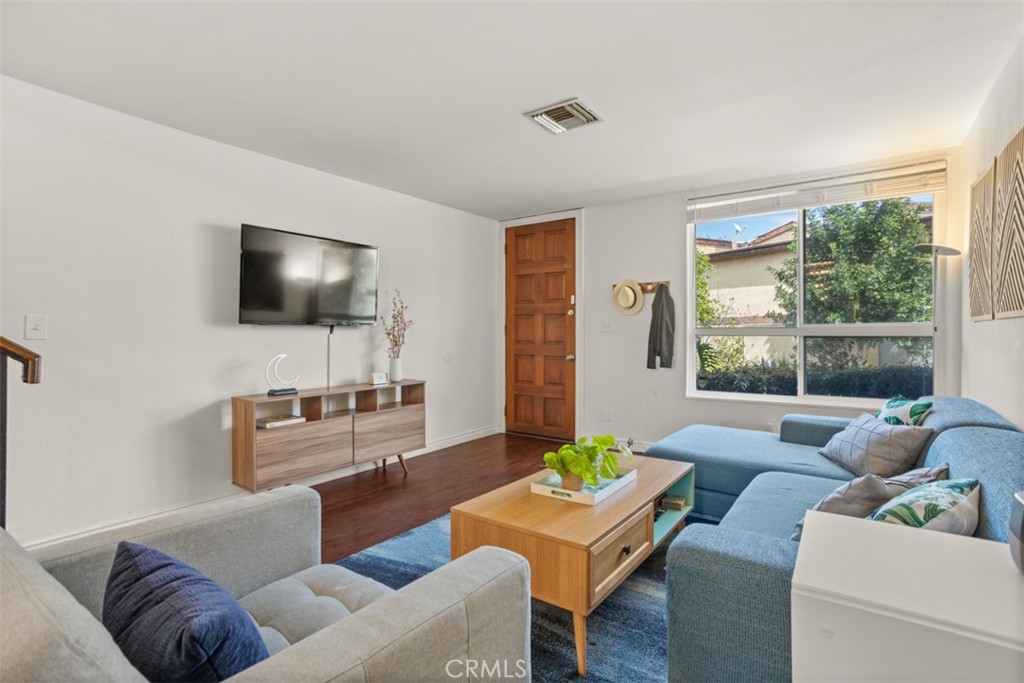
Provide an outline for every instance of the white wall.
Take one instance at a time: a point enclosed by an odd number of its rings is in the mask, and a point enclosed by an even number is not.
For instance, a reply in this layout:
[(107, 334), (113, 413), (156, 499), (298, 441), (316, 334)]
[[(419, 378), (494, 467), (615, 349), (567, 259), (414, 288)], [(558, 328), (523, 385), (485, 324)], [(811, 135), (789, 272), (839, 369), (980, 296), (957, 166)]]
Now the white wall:
[[(969, 280), (965, 266), (962, 291), (964, 303), (962, 321), (962, 377), (963, 395), (987, 404), (1024, 429), (1024, 317), (972, 323), (969, 314)], [(961, 150), (963, 172), (962, 189), (964, 197), (961, 208), (965, 226), (969, 226), (969, 188), (992, 164), (993, 159), (1024, 123), (1024, 43), (1020, 42), (982, 106)], [(969, 239), (965, 236), (964, 247), (968, 247)]]
[[(687, 281), (685, 201), (680, 193), (632, 201), (589, 207), (584, 210), (584, 296), (588, 310), (585, 333), (586, 361), (582, 368), (588, 393), (582, 433), (611, 433), (618, 437), (653, 442), (691, 423), (708, 423), (764, 430), (770, 422), (777, 429), (782, 415), (792, 412), (844, 415), (858, 415), (858, 410), (689, 398), (685, 398), (686, 285)], [(637, 316), (623, 316), (611, 303), (611, 284), (628, 277), (642, 281), (668, 280), (676, 306), (675, 360), (671, 369), (646, 369), (650, 311), (653, 296), (647, 296), (646, 306)], [(605, 411), (611, 411), (612, 421), (601, 420)]]
[[(26, 343), (43, 354), (42, 385), (22, 385), (13, 364), (9, 400), (9, 529), (22, 543), (31, 543), (242, 491), (231, 484), (229, 396), (264, 391), (264, 366), (274, 354), (288, 353), (281, 372), (300, 375), (300, 386), (319, 387), (325, 382), (327, 328), (239, 326), (237, 317), (239, 223), (246, 222), (381, 245), (380, 312), (390, 310), (390, 289), (400, 287), (414, 321), (403, 356), (406, 375), (428, 380), (427, 443), (437, 446), (496, 431), (501, 417), (493, 369), (498, 364), (492, 311), (500, 262), (495, 221), (214, 142), (102, 108), (9, 78), (3, 78), (2, 297), (1, 334), (20, 341), (25, 313), (49, 315), (49, 340)], [(359, 381), (388, 365), (380, 328), (338, 328), (333, 337), (332, 383)]]

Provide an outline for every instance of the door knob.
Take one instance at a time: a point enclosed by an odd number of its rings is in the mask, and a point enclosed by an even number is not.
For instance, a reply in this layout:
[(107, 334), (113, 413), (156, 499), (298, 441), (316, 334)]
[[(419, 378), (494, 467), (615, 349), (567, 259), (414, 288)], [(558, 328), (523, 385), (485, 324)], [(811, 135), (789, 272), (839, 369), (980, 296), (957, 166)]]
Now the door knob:
[(566, 360), (570, 362), (576, 361), (575, 360), (575, 355), (571, 353), (570, 353), (566, 355)]

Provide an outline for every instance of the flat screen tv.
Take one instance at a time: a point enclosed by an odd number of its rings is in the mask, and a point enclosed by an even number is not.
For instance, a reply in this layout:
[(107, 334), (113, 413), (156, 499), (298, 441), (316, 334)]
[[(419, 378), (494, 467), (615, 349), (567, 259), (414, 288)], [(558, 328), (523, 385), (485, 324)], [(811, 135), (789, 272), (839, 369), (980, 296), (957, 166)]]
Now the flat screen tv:
[(377, 305), (378, 247), (243, 224), (241, 228), (241, 254), (239, 312), (239, 322), (254, 324), (370, 325), (376, 323)]

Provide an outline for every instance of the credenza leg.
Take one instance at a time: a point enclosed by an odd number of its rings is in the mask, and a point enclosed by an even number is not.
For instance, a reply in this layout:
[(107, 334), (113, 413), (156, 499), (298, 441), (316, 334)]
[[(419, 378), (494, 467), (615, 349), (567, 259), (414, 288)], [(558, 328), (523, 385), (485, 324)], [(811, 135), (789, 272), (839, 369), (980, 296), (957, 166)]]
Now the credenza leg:
[(403, 469), (404, 473), (404, 474), (408, 475), (408, 470), (405, 462), (404, 457), (402, 454), (398, 454), (397, 456), (400, 463)]

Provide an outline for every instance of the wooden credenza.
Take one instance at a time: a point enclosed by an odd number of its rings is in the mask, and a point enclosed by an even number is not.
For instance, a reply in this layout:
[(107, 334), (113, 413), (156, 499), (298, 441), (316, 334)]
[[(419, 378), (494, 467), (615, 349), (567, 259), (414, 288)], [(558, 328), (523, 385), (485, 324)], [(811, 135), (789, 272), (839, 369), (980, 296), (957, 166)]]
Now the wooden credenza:
[[(233, 483), (253, 492), (289, 483), (307, 477), (351, 466), (363, 462), (399, 455), (425, 446), (425, 380), (405, 380), (384, 385), (356, 384), (320, 389), (304, 390), (289, 396), (270, 396), (263, 394), (232, 397), (232, 461)], [(296, 414), (307, 418), (305, 423), (265, 429), (256, 428), (257, 418), (281, 414)]]

